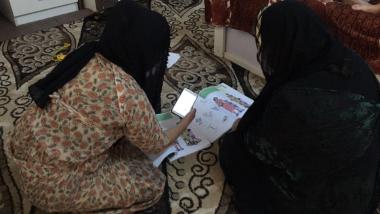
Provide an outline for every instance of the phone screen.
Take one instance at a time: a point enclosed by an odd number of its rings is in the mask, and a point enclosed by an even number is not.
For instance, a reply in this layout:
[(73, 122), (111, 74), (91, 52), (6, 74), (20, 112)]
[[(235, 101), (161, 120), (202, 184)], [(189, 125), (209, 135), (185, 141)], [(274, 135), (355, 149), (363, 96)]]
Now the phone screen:
[(188, 89), (185, 88), (182, 92), (179, 98), (174, 106), (172, 110), (173, 112), (174, 113), (181, 117), (185, 117), (191, 110), (197, 98), (197, 94), (196, 94)]

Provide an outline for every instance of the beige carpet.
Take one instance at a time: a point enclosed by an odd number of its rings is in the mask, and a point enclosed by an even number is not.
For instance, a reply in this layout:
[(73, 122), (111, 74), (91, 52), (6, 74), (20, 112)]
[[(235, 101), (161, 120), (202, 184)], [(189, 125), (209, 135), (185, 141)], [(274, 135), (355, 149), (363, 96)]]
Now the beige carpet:
[[(203, 0), (152, 0), (152, 9), (164, 15), (170, 24), (172, 31), (172, 38), (171, 48), (173, 52), (180, 53), (182, 59), (166, 73), (162, 96), (162, 111), (169, 111), (182, 89), (186, 87), (196, 91), (208, 86), (224, 82), (251, 96), (255, 96), (264, 84), (261, 79), (242, 69), (233, 69), (229, 63), (217, 57), (212, 54), (213, 42), (213, 28), (204, 23), (204, 9)], [(71, 49), (63, 52), (71, 51), (77, 47), (83, 24), (82, 19), (74, 22), (19, 37), (0, 43), (0, 126), (1, 144), (6, 136), (5, 132), (12, 129), (14, 121), (18, 119), (32, 101), (27, 92), (28, 86), (47, 74), (55, 65), (51, 57), (51, 53), (63, 46), (64, 43), (71, 43)], [(172, 213), (234, 213), (233, 207), (230, 206), (230, 191), (225, 187), (223, 175), (218, 163), (218, 145), (214, 144), (211, 148), (171, 163), (167, 164), (170, 201)], [(31, 213), (31, 205), (23, 199), (16, 185), (15, 176), (11, 171), (2, 150), (0, 150), (0, 167), (1, 171), (0, 182), (0, 213)]]
[[(169, 111), (183, 88), (189, 88), (195, 92), (205, 87), (218, 84), (224, 82), (233, 87), (242, 90), (242, 84), (247, 85), (256, 81), (256, 85), (259, 89), (263, 84), (261, 80), (245, 72), (247, 78), (241, 84), (237, 75), (228, 63), (216, 57), (212, 54), (214, 29), (205, 23), (204, 16), (204, 6), (203, 1), (192, 0), (185, 1), (163, 0), (154, 0), (152, 3), (152, 9), (164, 15), (172, 27), (172, 40), (171, 44), (173, 52), (180, 53), (182, 57), (178, 63), (168, 71), (165, 80), (162, 97), (163, 105), (163, 111)], [(218, 162), (218, 144), (214, 144), (211, 148), (189, 156), (175, 162), (167, 164), (168, 174), (168, 181), (170, 189), (171, 208), (173, 213), (227, 213), (229, 208), (230, 199), (228, 190), (223, 195), (224, 185), (224, 177)], [(186, 6), (177, 4), (172, 2), (185, 2)], [(253, 87), (248, 87), (253, 91)]]

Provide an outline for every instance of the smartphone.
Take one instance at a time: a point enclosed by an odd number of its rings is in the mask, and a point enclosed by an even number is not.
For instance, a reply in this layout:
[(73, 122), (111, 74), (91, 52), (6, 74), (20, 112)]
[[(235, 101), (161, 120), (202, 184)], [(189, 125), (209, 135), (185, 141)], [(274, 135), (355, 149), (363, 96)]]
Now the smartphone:
[(172, 112), (182, 118), (184, 117), (191, 111), (194, 104), (196, 100), (198, 95), (190, 90), (185, 88), (182, 92), (180, 96), (174, 106), (172, 110)]

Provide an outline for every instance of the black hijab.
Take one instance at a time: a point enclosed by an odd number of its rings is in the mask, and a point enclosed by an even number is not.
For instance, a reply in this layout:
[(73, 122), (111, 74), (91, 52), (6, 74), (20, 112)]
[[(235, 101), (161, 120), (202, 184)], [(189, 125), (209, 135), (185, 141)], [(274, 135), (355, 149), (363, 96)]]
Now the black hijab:
[(52, 72), (29, 88), (29, 92), (32, 98), (40, 108), (44, 108), (50, 101), (49, 95), (65, 85), (68, 82), (75, 77), (94, 55), (97, 51), (109, 60), (122, 68), (133, 77), (144, 90), (152, 104), (153, 100), (159, 100), (157, 93), (149, 93), (153, 91), (161, 91), (156, 88), (162, 86), (161, 80), (166, 69), (166, 65), (170, 41), (170, 29), (168, 24), (164, 17), (139, 5), (135, 2), (130, 0), (125, 0), (120, 2), (111, 10), (110, 15), (107, 19), (106, 26), (99, 41), (85, 44), (67, 56), (64, 61), (57, 65)]
[(344, 76), (350, 75), (350, 70), (344, 69), (345, 60), (348, 50), (344, 47), (334, 38), (330, 34), (322, 22), (311, 9), (298, 2), (290, 0), (276, 3), (264, 10), (261, 15), (256, 36), (259, 51), (257, 57), (261, 65), (267, 83), (253, 105), (239, 123), (239, 128), (245, 128), (259, 120), (264, 111), (267, 104), (275, 91), (291, 81), (326, 69), (340, 74)]

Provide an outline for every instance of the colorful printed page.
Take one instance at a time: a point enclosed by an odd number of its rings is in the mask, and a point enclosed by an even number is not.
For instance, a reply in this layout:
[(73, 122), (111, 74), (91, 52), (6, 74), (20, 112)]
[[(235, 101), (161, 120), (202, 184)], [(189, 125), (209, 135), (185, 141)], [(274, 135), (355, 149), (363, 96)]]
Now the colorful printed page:
[[(164, 159), (169, 156), (169, 160), (173, 161), (177, 159), (199, 151), (208, 147), (225, 133), (230, 130), (235, 121), (243, 116), (251, 105), (253, 104), (253, 100), (245, 96), (239, 92), (223, 83), (216, 86), (212, 86), (201, 90), (194, 105), (197, 111), (194, 119), (187, 129), (177, 140), (173, 145), (160, 154), (150, 157), (154, 166), (159, 166)], [(156, 115), (158, 121), (164, 131), (165, 131), (176, 126), (181, 119), (172, 113), (164, 113)]]
[[(160, 154), (148, 157), (153, 161), (153, 165), (157, 167), (161, 164), (164, 159), (169, 156), (169, 160), (172, 161), (176, 160), (180, 158), (196, 152), (206, 148), (210, 146), (210, 142), (204, 139), (198, 138), (193, 132), (189, 126), (188, 128), (177, 140), (172, 146), (168, 147), (165, 151)], [(164, 113), (156, 115), (156, 117), (162, 128), (165, 131), (171, 128), (175, 127), (180, 120), (180, 118), (175, 115), (171, 113)]]
[(223, 83), (216, 86), (212, 86), (201, 90), (194, 106), (197, 111), (194, 121), (188, 127), (193, 130), (195, 136), (202, 136), (199, 138), (205, 139), (211, 142), (215, 141), (228, 131), (230, 130), (235, 121), (243, 116), (248, 109), (253, 104), (253, 100), (245, 96), (239, 92)]

